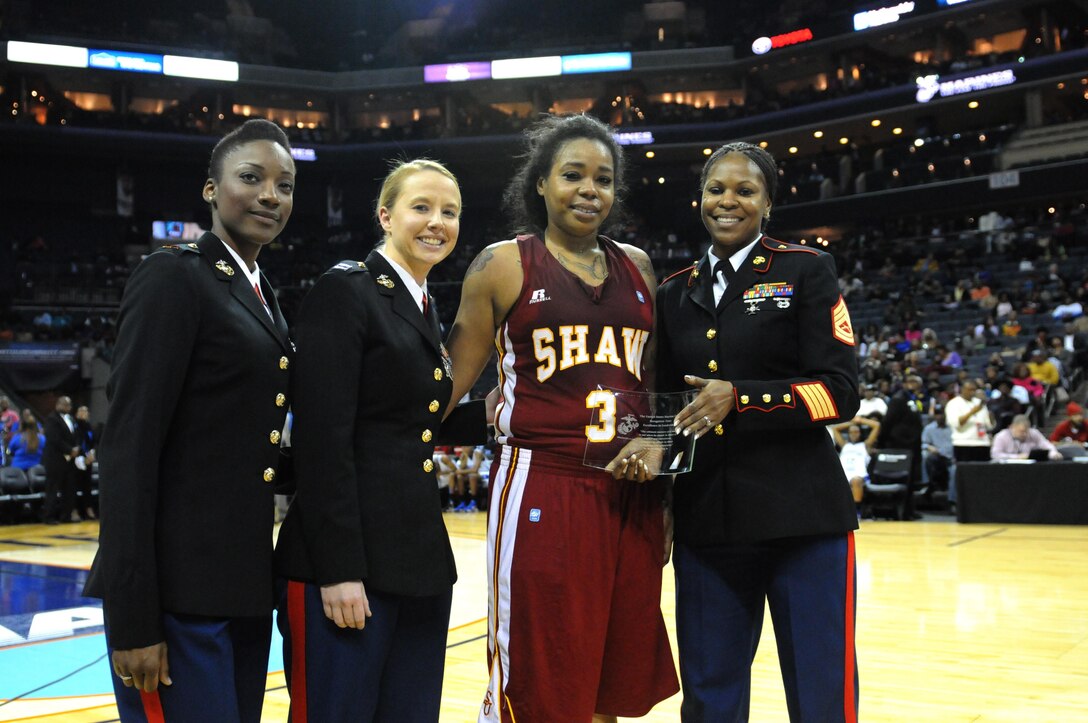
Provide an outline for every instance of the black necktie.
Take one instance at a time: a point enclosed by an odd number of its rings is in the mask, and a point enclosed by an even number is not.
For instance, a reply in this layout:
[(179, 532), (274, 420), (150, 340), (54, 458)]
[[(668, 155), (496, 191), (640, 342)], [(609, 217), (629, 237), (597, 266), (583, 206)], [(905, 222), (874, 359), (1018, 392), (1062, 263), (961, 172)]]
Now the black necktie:
[(730, 261), (726, 259), (716, 261), (713, 266), (713, 271), (715, 278), (719, 272), (724, 276), (725, 281), (727, 285), (735, 278), (736, 271)]

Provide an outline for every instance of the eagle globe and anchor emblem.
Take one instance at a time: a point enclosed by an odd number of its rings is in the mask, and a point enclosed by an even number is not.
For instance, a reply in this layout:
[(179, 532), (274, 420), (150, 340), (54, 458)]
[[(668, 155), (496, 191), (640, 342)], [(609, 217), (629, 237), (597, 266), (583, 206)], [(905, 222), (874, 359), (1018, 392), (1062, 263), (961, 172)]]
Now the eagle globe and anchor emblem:
[(620, 422), (617, 426), (617, 431), (623, 435), (629, 435), (637, 430), (640, 426), (637, 417), (632, 414), (628, 414), (621, 418)]

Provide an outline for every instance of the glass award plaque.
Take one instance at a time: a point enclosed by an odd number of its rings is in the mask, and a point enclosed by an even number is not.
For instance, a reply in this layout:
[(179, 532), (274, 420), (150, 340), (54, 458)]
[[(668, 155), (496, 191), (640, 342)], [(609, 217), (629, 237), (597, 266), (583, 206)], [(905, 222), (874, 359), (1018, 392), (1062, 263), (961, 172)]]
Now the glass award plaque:
[(599, 386), (587, 396), (586, 404), (591, 413), (586, 429), (587, 440), (583, 462), (585, 466), (604, 469), (618, 457), (622, 458), (631, 456), (644, 461), (653, 475), (685, 473), (691, 470), (696, 438), (674, 433), (674, 420), (677, 414), (696, 397), (697, 390), (665, 393), (616, 390)]

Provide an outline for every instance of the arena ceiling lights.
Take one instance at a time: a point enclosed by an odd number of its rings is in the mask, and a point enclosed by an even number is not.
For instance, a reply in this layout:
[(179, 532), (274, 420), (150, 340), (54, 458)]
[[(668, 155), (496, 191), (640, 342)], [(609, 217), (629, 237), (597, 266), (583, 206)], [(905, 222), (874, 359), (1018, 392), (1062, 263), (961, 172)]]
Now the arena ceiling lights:
[(449, 82), (461, 82), (471, 80), (533, 78), (575, 74), (624, 71), (630, 70), (632, 66), (632, 54), (628, 51), (560, 56), (546, 56), (474, 62), (428, 65), (424, 67), (424, 81), (428, 83)]
[(7, 46), (7, 57), (8, 61), (58, 66), (159, 74), (170, 76), (236, 82), (239, 77), (239, 66), (237, 62), (184, 56), (151, 54), (16, 41), (8, 41)]

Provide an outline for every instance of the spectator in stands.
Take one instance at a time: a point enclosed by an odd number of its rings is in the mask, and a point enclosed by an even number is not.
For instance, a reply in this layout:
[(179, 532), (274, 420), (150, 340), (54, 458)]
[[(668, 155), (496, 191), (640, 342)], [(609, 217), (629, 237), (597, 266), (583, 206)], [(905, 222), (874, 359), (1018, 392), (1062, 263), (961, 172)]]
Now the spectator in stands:
[(25, 471), (37, 465), (41, 464), (46, 438), (41, 432), (36, 417), (30, 409), (24, 409), (20, 429), (13, 437), (8, 446), (8, 459), (11, 466), (17, 467)]
[(10, 399), (6, 396), (0, 394), (0, 446), (6, 448), (9, 444), (19, 426), (19, 415), (11, 406)]
[(1080, 301), (1074, 299), (1071, 295), (1067, 293), (1063, 297), (1061, 303), (1056, 306), (1051, 313), (1052, 317), (1057, 320), (1066, 321), (1079, 317), (1083, 315), (1083, 306)]
[(963, 360), (959, 353), (954, 349), (950, 350), (946, 345), (937, 345), (936, 356), (942, 372), (951, 372), (963, 369)]
[(459, 498), (454, 498), (453, 493), (456, 476), (456, 466), (451, 454), (452, 450), (448, 445), (436, 446), (433, 457), (436, 467), (438, 485), (442, 499), (442, 506), (444, 511), (452, 511), (464, 502)]
[(868, 353), (861, 365), (861, 374), (867, 385), (871, 385), (882, 379), (888, 378), (888, 370), (885, 356), (885, 352), (881, 350), (877, 344), (871, 345)]
[(211, 230), (193, 244), (167, 246), (147, 256), (129, 278), (121, 303), (115, 354), (109, 382), (110, 408), (100, 445), (100, 546), (83, 594), (103, 599), (107, 647), (111, 654), (115, 696), (122, 721), (145, 721), (145, 703), (160, 719), (257, 721), (261, 716), (271, 635), (273, 598), (272, 551), (274, 497), (281, 438), (287, 412), (292, 347), (276, 295), (257, 264), (258, 254), (281, 234), (294, 206), (295, 166), (284, 130), (269, 121), (254, 118), (227, 135), (214, 146), (201, 196), (210, 209)]
[(1022, 327), (1018, 318), (1018, 312), (1015, 310), (1010, 310), (1001, 326), (1001, 335), (1007, 337), (1017, 337), (1021, 333)]
[[(861, 504), (864, 494), (864, 484), (869, 478), (869, 467), (872, 453), (875, 448), (881, 425), (879, 421), (859, 415), (848, 421), (839, 423), (831, 427), (834, 440), (839, 449), (839, 458), (850, 485), (852, 495), (855, 503)], [(863, 435), (863, 426), (867, 432)], [(848, 434), (843, 436), (844, 429)]]
[(1060, 384), (1060, 374), (1057, 367), (1047, 358), (1046, 353), (1041, 349), (1036, 348), (1032, 351), (1030, 359), (1027, 364), (1028, 370), (1031, 376), (1042, 384), (1048, 387), (1053, 387)]
[(924, 459), (923, 465), (924, 483), (926, 487), (926, 497), (931, 499), (934, 489), (946, 489), (948, 493), (948, 500), (953, 506), (956, 501), (955, 482), (954, 478), (955, 462), (951, 428), (948, 424), (944, 408), (935, 408), (932, 420), (922, 430), (922, 443)]
[(911, 320), (908, 324), (903, 334), (903, 338), (911, 345), (907, 348), (914, 348), (914, 344), (921, 342), (923, 336), (923, 332), (918, 321), (916, 320)]
[(1052, 336), (1049, 341), (1049, 347), (1048, 352), (1050, 361), (1057, 367), (1062, 379), (1062, 384), (1068, 388), (1068, 385), (1073, 373), (1074, 353), (1065, 347), (1063, 340), (1060, 336)]
[(1049, 352), (1049, 341), (1050, 335), (1047, 327), (1041, 326), (1037, 326), (1033, 337), (1030, 342), (1026, 345), (1026, 350), (1025, 361), (1031, 361), (1031, 353), (1037, 350), (1045, 352)]
[(995, 435), (990, 451), (990, 457), (994, 460), (1017, 459), (1028, 459), (1033, 451), (1040, 450), (1045, 451), (1049, 459), (1055, 460), (1063, 459), (1062, 455), (1046, 437), (1038, 430), (1032, 427), (1029, 417), (1025, 415), (1017, 415), (1008, 427)]
[(903, 381), (903, 388), (893, 396), (888, 405), (888, 410), (880, 429), (878, 445), (879, 449), (899, 449), (911, 451), (911, 467), (906, 504), (904, 510), (904, 520), (920, 519), (914, 510), (913, 494), (921, 480), (922, 457), (921, 451), (922, 414), (925, 409), (925, 397), (922, 389), (923, 379), (912, 372), (908, 372)]
[(991, 296), (992, 292), (990, 286), (984, 281), (980, 279), (977, 283), (972, 286), (969, 293), (970, 299), (978, 303)]
[(995, 424), (994, 429), (995, 433), (1007, 427), (1014, 416), (1024, 413), (1024, 410), (1032, 408), (1030, 396), (1024, 388), (1013, 384), (1008, 378), (1002, 377), (997, 380), (989, 394), (989, 400), (987, 404)]
[(1023, 362), (1018, 362), (1013, 365), (1009, 376), (1012, 383), (1016, 386), (1022, 387), (1028, 394), (1030, 404), (1036, 419), (1044, 419), (1044, 400), (1046, 392), (1046, 387), (1043, 383), (1031, 376), (1028, 365)]
[(968, 382), (961, 387), (959, 396), (949, 400), (945, 409), (947, 420), (952, 429), (953, 453), (956, 462), (975, 461), (985, 461), (989, 459), (990, 433), (995, 425), (986, 404), (985, 396), (974, 382)]
[(455, 492), (463, 501), (453, 509), (458, 512), (475, 512), (478, 508), (477, 500), (480, 480), (480, 466), (484, 455), (481, 447), (463, 446), (458, 451), (454, 461), (455, 469)]
[[(514, 715), (540, 721), (579, 720), (649, 709), (679, 689), (660, 612), (660, 566), (665, 529), (662, 514), (663, 480), (655, 480), (643, 454), (618, 453), (612, 467), (625, 481), (581, 464), (587, 442), (585, 396), (600, 385), (638, 391), (649, 381), (637, 371), (639, 362), (613, 365), (600, 356), (551, 375), (533, 359), (533, 348), (551, 333), (559, 344), (559, 326), (579, 317), (593, 339), (614, 328), (649, 329), (656, 279), (647, 255), (635, 247), (618, 244), (601, 235), (602, 225), (618, 208), (624, 168), (624, 156), (607, 125), (586, 116), (546, 116), (527, 131), (525, 155), (506, 191), (505, 202), (521, 235), (486, 247), (466, 271), (459, 310), (448, 340), (456, 372), (454, 398), (468, 391), (494, 354), (496, 334), (508, 341), (501, 354), (506, 383), (498, 424), (503, 452), (494, 465), (488, 541), (491, 637), (487, 643), (491, 672), (484, 708), (492, 719)], [(553, 511), (576, 525), (497, 525), (496, 520), (524, 518), (531, 505), (544, 520)], [(544, 597), (533, 561), (547, 558), (557, 574), (548, 574)], [(552, 604), (557, 598), (580, 614), (572, 619)]]
[(996, 343), (1001, 332), (993, 316), (987, 316), (984, 320), (974, 327), (973, 331), (975, 338), (983, 340), (984, 344), (988, 345)]
[(75, 433), (75, 421), (71, 414), (72, 404), (70, 398), (62, 395), (57, 399), (54, 412), (46, 418), (44, 429), (46, 440), (42, 460), (46, 473), (46, 485), (42, 514), (43, 522), (50, 524), (80, 520), (75, 508), (75, 460), (81, 452)]
[(1013, 309), (1013, 302), (1009, 300), (1009, 292), (1005, 291), (1001, 291), (998, 295), (998, 306), (993, 308), (993, 315), (998, 317), (998, 319), (1004, 319)]
[[(396, 163), (383, 181), (375, 207), (384, 240), (364, 261), (341, 261), (318, 279), (302, 303), (295, 329), (298, 352), (294, 381), (292, 437), (297, 489), (278, 537), (275, 556), (280, 601), (278, 607), (292, 712), (305, 711), (313, 721), (402, 720), (411, 709), (411, 721), (438, 719), (455, 565), (442, 515), (432, 456), (444, 409), (452, 394), (452, 366), (441, 342), (436, 309), (427, 290), (428, 273), (454, 251), (460, 231), (461, 196), (457, 180), (445, 166), (429, 159)], [(478, 422), (481, 442), (485, 428), (482, 408)]]
[(857, 415), (859, 417), (869, 417), (874, 413), (879, 414), (882, 419), (886, 415), (888, 410), (887, 402), (882, 397), (878, 395), (876, 385), (872, 384), (862, 384), (860, 387), (862, 393), (862, 397)]
[[(1068, 349), (1072, 349), (1078, 366), (1088, 366), (1088, 314), (1066, 323), (1063, 336), (1064, 346)], [(1086, 294), (1088, 294), (1088, 282), (1086, 282)]]
[(1082, 445), (1088, 443), (1088, 427), (1085, 423), (1084, 410), (1080, 405), (1074, 402), (1069, 402), (1066, 407), (1067, 418), (1056, 425), (1050, 436), (1051, 442), (1065, 442), (1078, 443)]

